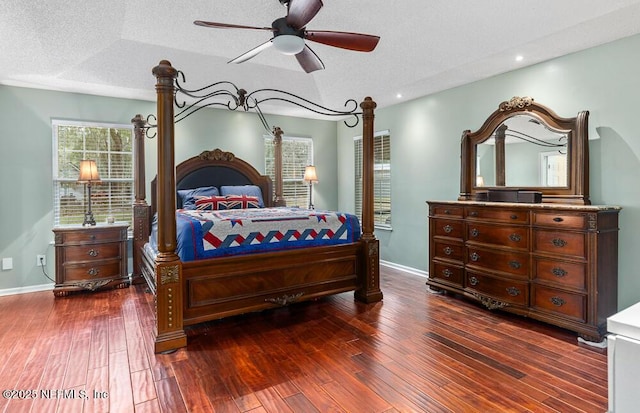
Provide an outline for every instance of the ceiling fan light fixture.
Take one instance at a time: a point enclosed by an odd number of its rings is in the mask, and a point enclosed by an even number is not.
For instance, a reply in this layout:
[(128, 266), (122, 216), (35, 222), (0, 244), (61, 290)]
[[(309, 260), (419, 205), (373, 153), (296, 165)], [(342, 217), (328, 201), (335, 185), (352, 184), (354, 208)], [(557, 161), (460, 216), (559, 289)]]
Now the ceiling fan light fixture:
[(276, 49), (282, 53), (286, 55), (294, 55), (299, 53), (303, 50), (305, 46), (304, 39), (298, 36), (294, 35), (280, 35), (273, 38), (273, 43)]

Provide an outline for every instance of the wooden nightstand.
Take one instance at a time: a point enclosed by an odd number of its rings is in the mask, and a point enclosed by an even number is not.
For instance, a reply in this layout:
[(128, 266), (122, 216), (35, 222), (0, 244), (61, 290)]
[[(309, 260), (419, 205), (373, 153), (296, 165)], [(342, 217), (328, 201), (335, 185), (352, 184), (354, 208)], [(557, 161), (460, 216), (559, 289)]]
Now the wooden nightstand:
[(66, 296), (72, 291), (93, 291), (108, 287), (123, 288), (129, 286), (130, 280), (127, 269), (127, 231), (128, 225), (115, 223), (84, 227), (80, 226), (61, 227), (53, 229), (55, 236), (56, 270), (56, 283), (53, 293), (57, 296)]

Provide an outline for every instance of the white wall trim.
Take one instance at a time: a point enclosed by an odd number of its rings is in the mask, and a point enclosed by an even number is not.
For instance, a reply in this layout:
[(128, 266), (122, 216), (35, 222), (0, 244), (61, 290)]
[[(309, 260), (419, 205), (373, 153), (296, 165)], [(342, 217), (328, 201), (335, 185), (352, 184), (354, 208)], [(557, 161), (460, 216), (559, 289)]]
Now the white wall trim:
[(380, 264), (391, 268), (403, 271), (426, 278), (428, 278), (428, 272), (426, 271), (417, 269), (412, 267), (406, 266), (400, 264), (394, 263), (388, 261), (380, 260)]
[(23, 287), (4, 289), (0, 290), (0, 296), (4, 296), (27, 293), (45, 291), (51, 291), (54, 287), (54, 283), (45, 284)]

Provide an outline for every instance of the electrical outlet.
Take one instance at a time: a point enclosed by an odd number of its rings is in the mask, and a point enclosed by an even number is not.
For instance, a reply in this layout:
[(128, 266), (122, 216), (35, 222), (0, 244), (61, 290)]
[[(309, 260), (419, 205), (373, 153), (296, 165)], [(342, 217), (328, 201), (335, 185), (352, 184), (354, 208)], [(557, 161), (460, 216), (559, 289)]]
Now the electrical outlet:
[(36, 266), (46, 266), (46, 255), (37, 255), (37, 261)]

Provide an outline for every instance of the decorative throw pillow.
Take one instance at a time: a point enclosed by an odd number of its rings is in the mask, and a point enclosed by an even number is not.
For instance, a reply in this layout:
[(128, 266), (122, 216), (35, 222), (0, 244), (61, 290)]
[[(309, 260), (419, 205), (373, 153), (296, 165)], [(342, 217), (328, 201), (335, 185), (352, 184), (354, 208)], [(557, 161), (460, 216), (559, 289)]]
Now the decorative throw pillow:
[(195, 196), (195, 209), (200, 210), (222, 210), (227, 209), (227, 201), (226, 197), (222, 196)]
[(183, 209), (196, 209), (196, 200), (203, 197), (207, 197), (216, 196), (220, 195), (217, 187), (213, 186), (203, 187), (192, 189), (177, 190), (177, 194), (181, 201)]
[(236, 186), (220, 186), (220, 194), (225, 196), (238, 195), (244, 195), (256, 197), (258, 198), (259, 206), (260, 208), (264, 207), (264, 203), (261, 190), (259, 186), (255, 185), (240, 185)]
[(260, 202), (258, 197), (245, 195), (230, 195), (225, 197), (226, 199), (226, 209), (239, 209), (256, 208), (260, 208)]

